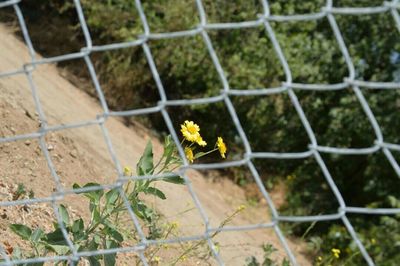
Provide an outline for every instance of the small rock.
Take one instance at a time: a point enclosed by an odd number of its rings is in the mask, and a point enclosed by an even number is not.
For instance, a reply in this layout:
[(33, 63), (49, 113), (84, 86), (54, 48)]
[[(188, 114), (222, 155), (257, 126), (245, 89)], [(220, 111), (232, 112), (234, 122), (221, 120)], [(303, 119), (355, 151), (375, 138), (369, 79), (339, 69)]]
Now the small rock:
[(10, 130), (14, 135), (16, 132), (15, 128), (11, 127), (10, 126)]
[(28, 205), (24, 205), (22, 208), (25, 212), (29, 212), (30, 208)]
[(27, 140), (23, 143), (28, 146), (31, 144), (31, 141), (29, 140)]
[(47, 146), (47, 150), (50, 151), (54, 150), (54, 146), (52, 144), (48, 144)]
[(34, 120), (34, 118), (32, 114), (27, 110), (25, 110), (25, 115), (31, 119)]
[(75, 149), (71, 151), (70, 150), (69, 155), (72, 156), (70, 157), (77, 158), (77, 151)]

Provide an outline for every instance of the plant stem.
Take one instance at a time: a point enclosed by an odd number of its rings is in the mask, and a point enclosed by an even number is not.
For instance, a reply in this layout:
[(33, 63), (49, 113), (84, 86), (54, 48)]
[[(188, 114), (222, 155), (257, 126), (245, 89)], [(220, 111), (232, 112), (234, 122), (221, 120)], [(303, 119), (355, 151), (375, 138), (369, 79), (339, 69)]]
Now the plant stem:
[[(151, 254), (149, 259), (148, 259), (151, 263), (151, 261), (153, 258), (161, 248), (161, 246), (158, 246), (152, 254)], [(167, 239), (167, 238), (172, 231), (173, 227), (171, 226), (170, 226), (166, 234), (163, 238), (166, 239)]]
[(30, 241), (32, 246), (33, 246), (37, 257), (39, 257), (40, 256), (37, 246), (34, 242)]
[(353, 258), (354, 257), (358, 255), (359, 253), (360, 255), (360, 251), (358, 251), (353, 254), (348, 258), (347, 258), (343, 264), (343, 266), (347, 265), (347, 263), (349, 263)]
[[(133, 181), (129, 181), (128, 180), (127, 185), (124, 192), (127, 195), (128, 194), (130, 185)], [(115, 221), (116, 225), (118, 223), (119, 213), (119, 211), (116, 215)], [(119, 194), (118, 196), (118, 200), (117, 198), (118, 204), (121, 204), (121, 198)]]
[(214, 149), (209, 151), (202, 154), (195, 159), (197, 159), (209, 154), (218, 150), (218, 148), (216, 148)]
[(122, 202), (114, 208), (111, 212), (107, 214), (103, 217), (101, 217), (99, 221), (96, 223), (90, 226), (87, 231), (87, 235), (88, 235), (94, 231), (102, 222), (116, 212), (120, 212), (119, 208), (123, 205), (123, 202)]
[[(188, 254), (189, 254), (194, 250), (200, 246), (206, 243), (207, 241), (208, 240), (204, 239), (191, 246), (182, 253), (176, 260), (171, 263), (171, 265), (176, 265), (182, 258)], [(218, 227), (218, 229), (211, 235), (211, 239), (212, 239), (221, 232), (221, 229), (227, 224), (232, 221), (232, 220), (238, 213), (242, 211), (243, 210), (238, 209), (236, 211), (229, 216), (223, 221), (222, 221)]]
[(160, 165), (164, 157), (164, 153), (162, 156), (153, 168), (152, 171), (154, 172), (156, 168)]

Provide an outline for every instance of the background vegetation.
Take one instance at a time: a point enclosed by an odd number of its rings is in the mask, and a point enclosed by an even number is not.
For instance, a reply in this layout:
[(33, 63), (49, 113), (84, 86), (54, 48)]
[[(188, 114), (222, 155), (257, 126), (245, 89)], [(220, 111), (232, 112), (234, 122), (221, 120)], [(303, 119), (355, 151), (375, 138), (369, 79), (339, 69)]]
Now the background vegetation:
[[(347, 67), (326, 18), (316, 21), (271, 23), (290, 66), (295, 83), (339, 83), (348, 75)], [(400, 37), (390, 13), (355, 16), (336, 15), (336, 19), (356, 68), (357, 79), (371, 81), (400, 81)], [(209, 31), (210, 37), (232, 89), (245, 89), (278, 87), (285, 79), (282, 68), (263, 27), (248, 29)], [(186, 99), (218, 95), (222, 86), (201, 36), (175, 39), (149, 41), (149, 45), (169, 99)], [(325, 92), (305, 91), (296, 92), (320, 144), (325, 146), (344, 147), (368, 147), (374, 144), (374, 132), (353, 91), (349, 89)], [(309, 140), (286, 93), (262, 97), (231, 97), (254, 151), (289, 152), (306, 151)], [(369, 155), (350, 156), (336, 155), (322, 155), (348, 206), (371, 207), (400, 207), (399, 180), (382, 152)], [(91, 54), (109, 105), (115, 110), (125, 110), (155, 105), (160, 98), (141, 47)], [(337, 211), (338, 205), (314, 159), (300, 160), (256, 160), (257, 165), (268, 185), (282, 179), (287, 185), (287, 203), (280, 209), (284, 214), (309, 215), (333, 213)], [(21, 3), (36, 50), (47, 56), (78, 51), (84, 42), (73, 4), (64, 1), (28, 0)], [(123, 0), (93, 1), (81, 0), (94, 44), (106, 44), (134, 40), (144, 32), (133, 1)], [(380, 265), (395, 265), (400, 259), (400, 216), (373, 216), (351, 215), (350, 219), (374, 260)], [(231, 149), (230, 158), (238, 158), (243, 149), (229, 115), (223, 103), (168, 109), (176, 126), (188, 117), (200, 123), (205, 141), (213, 142), (214, 134), (223, 135)], [(329, 256), (332, 248), (342, 249), (341, 259), (352, 265), (362, 265), (363, 261), (342, 222), (330, 223), (288, 225), (287, 230), (304, 237), (314, 246), (313, 256)], [(151, 0), (142, 2), (152, 32), (174, 31), (195, 28), (199, 20), (194, 1)], [(386, 142), (400, 143), (399, 90), (362, 90), (380, 125)], [(209, 22), (220, 22), (254, 20), (263, 11), (260, 1), (203, 0)], [(271, 14), (284, 15), (318, 12), (325, 2), (321, 0), (306, 1), (276, 0), (271, 2)], [(61, 64), (79, 77), (88, 77), (82, 61), (76, 60)], [(368, 6), (381, 5), (383, 1), (371, 0), (360, 1), (342, 0), (333, 2), (335, 6)], [(160, 116), (148, 116), (147, 121), (160, 132), (166, 131)], [(241, 183), (250, 182), (244, 173), (236, 173)], [(90, 86), (83, 86), (90, 94), (95, 92)], [(395, 158), (399, 160), (400, 154), (394, 153)], [(4, 13), (3, 19), (10, 19)]]

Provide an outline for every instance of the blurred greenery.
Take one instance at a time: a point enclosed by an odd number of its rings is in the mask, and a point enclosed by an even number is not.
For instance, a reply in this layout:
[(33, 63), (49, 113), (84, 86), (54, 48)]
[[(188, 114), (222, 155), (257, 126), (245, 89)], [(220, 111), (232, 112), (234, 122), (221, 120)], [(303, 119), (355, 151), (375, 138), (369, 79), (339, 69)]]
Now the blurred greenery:
[[(272, 27), (288, 61), (295, 83), (339, 83), (349, 73), (327, 18), (313, 21), (271, 22)], [(240, 90), (278, 87), (286, 78), (264, 27), (245, 29), (210, 30), (209, 35), (231, 88)], [(400, 81), (400, 36), (390, 12), (370, 15), (334, 15), (355, 66), (357, 79), (369, 81)], [(223, 87), (201, 36), (195, 36), (173, 39), (148, 41), (154, 60), (169, 99), (188, 99), (218, 95)], [(231, 98), (253, 151), (290, 152), (305, 151), (310, 142), (288, 95), (284, 93), (270, 96), (232, 96)], [(353, 148), (374, 146), (375, 134), (354, 92), (349, 88), (339, 91), (295, 91), (320, 145)], [(391, 207), (400, 200), (399, 179), (382, 152), (370, 155), (351, 156), (322, 155), (348, 206), (364, 207)], [(108, 103), (114, 111), (154, 106), (160, 98), (152, 75), (141, 47), (91, 54), (92, 58)], [(257, 160), (256, 164), (266, 182), (284, 180), (287, 184), (287, 200), (280, 210), (285, 214), (308, 215), (337, 212), (338, 204), (314, 159), (300, 160)], [(21, 3), (35, 47), (44, 55), (55, 55), (78, 50), (85, 44), (72, 2), (37, 0), (28, 0)], [(81, 0), (94, 45), (136, 40), (143, 32), (143, 27), (133, 1), (123, 0), (93, 1)], [(185, 119), (194, 120), (201, 126), (201, 132), (207, 142), (213, 143), (215, 134), (222, 135), (227, 142), (230, 152), (229, 159), (239, 158), (243, 148), (226, 106), (222, 103), (168, 108), (176, 128)], [(398, 215), (352, 220), (362, 240), (377, 239), (377, 245), (368, 249), (379, 265), (396, 265), (400, 251), (400, 223)], [(199, 22), (195, 1), (147, 0), (142, 2), (151, 32), (161, 32), (194, 29)], [(385, 141), (400, 144), (400, 99), (400, 90), (362, 90), (381, 128)], [(260, 1), (254, 0), (231, 1), (227, 0), (203, 0), (208, 22), (225, 22), (255, 20), (263, 10)], [(331, 237), (343, 227), (329, 225), (316, 225), (307, 235), (308, 240), (320, 238), (323, 243), (314, 255), (330, 252), (333, 247), (344, 250), (355, 245), (349, 236), (342, 238)], [(305, 1), (285, 0), (274, 0), (270, 6), (272, 14), (285, 15), (318, 12), (326, 2), (322, 0)], [(368, 0), (336, 0), (333, 5), (358, 7), (382, 5), (382, 1)], [(62, 64), (78, 76), (88, 75), (81, 62), (72, 61)], [(147, 121), (160, 132), (167, 130), (161, 117)], [(344, 252), (341, 259), (351, 258), (348, 265), (360, 265), (363, 258)], [(299, 224), (291, 229), (300, 237), (307, 229), (307, 225)], [(399, 152), (393, 152), (393, 156), (399, 161)], [(94, 95), (94, 89), (86, 89)]]

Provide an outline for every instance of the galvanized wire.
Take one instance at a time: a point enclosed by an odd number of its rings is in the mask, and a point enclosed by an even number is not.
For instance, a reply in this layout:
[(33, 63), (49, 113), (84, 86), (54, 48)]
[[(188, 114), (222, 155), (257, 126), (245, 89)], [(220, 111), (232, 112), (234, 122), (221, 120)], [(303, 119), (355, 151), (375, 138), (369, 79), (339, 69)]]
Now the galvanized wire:
[[(368, 265), (375, 265), (373, 260), (360, 240), (347, 216), (350, 213), (378, 215), (391, 215), (400, 213), (400, 208), (367, 208), (347, 206), (320, 153), (345, 154), (370, 154), (382, 151), (400, 178), (400, 166), (393, 156), (391, 151), (400, 151), (400, 144), (385, 142), (379, 125), (363, 94), (363, 90), (369, 89), (380, 90), (400, 89), (400, 82), (371, 82), (356, 79), (354, 66), (341, 32), (336, 22), (335, 15), (361, 15), (387, 13), (393, 17), (396, 28), (400, 31), (399, 0), (384, 1), (381, 6), (357, 8), (349, 7), (333, 7), (332, 0), (327, 0), (325, 6), (317, 13), (289, 15), (274, 15), (270, 13), (268, 0), (262, 0), (263, 14), (259, 15), (257, 20), (239, 22), (217, 23), (208, 23), (202, 0), (195, 0), (200, 22), (195, 28), (176, 32), (151, 33), (147, 19), (140, 0), (135, 0), (136, 9), (143, 27), (143, 34), (133, 41), (100, 45), (93, 45), (80, 0), (73, 0), (86, 45), (78, 52), (47, 58), (37, 58), (23, 15), (19, 7), (20, 0), (8, 0), (0, 3), (0, 8), (13, 7), (19, 22), (20, 28), (31, 59), (19, 69), (13, 69), (0, 73), (0, 78), (18, 75), (25, 75), (27, 79), (41, 124), (40, 128), (37, 132), (0, 138), (0, 143), (18, 141), (28, 139), (37, 139), (57, 188), (49, 197), (0, 202), (0, 206), (30, 205), (40, 203), (48, 203), (52, 205), (61, 229), (72, 254), (67, 256), (51, 256), (14, 260), (5, 252), (4, 248), (0, 246), (0, 254), (4, 260), (0, 265), (11, 265), (62, 260), (68, 260), (73, 266), (83, 257), (103, 254), (133, 252), (137, 254), (144, 265), (149, 265), (144, 252), (148, 246), (164, 243), (175, 243), (200, 240), (206, 240), (216, 261), (222, 266), (224, 263), (216, 248), (211, 235), (218, 231), (244, 231), (271, 227), (275, 232), (293, 265), (298, 265), (295, 256), (290, 248), (282, 231), (280, 222), (310, 222), (336, 220), (342, 221)], [(183, 161), (183, 165), (178, 172), (184, 179), (189, 192), (205, 226), (203, 234), (162, 240), (148, 240), (142, 230), (139, 220), (131, 208), (122, 187), (123, 183), (130, 179), (146, 179), (163, 178), (169, 175), (125, 177), (104, 122), (110, 117), (134, 116), (152, 113), (161, 113)], [(139, 244), (129, 247), (92, 251), (77, 251), (69, 237), (58, 210), (58, 201), (63, 200), (65, 196), (73, 193), (107, 189), (118, 188), (140, 239)], [(223, 228), (214, 228), (210, 226), (209, 219), (186, 173), (190, 169), (200, 170), (224, 168), (245, 165), (252, 174), (257, 185), (270, 208), (272, 221), (268, 223), (252, 224), (240, 226), (227, 226)], [(309, 216), (283, 216), (277, 210), (254, 165), (252, 159), (258, 158), (281, 159), (297, 159), (314, 157), (339, 205), (337, 213)], [(290, 67), (272, 28), (269, 22), (302, 21), (313, 21), (327, 18), (347, 66), (349, 75), (343, 78), (343, 82), (335, 84), (311, 84), (293, 83)], [(189, 164), (186, 158), (166, 107), (213, 103), (224, 102), (244, 146), (245, 152), (244, 157), (238, 160), (220, 163), (200, 164)], [(209, 31), (258, 27), (263, 26), (283, 68), (286, 79), (280, 87), (239, 90), (231, 88), (209, 36)], [(148, 42), (155, 39), (177, 38), (197, 35), (201, 36), (221, 82), (222, 89), (220, 94), (213, 97), (192, 99), (168, 100), (164, 87), (153, 58)], [(73, 59), (83, 59), (90, 73), (102, 110), (94, 120), (52, 126), (48, 125), (32, 75), (37, 65), (55, 63)], [(101, 129), (107, 147), (119, 177), (117, 181), (113, 184), (77, 189), (65, 189), (62, 185), (47, 148), (45, 137), (48, 133), (73, 128), (84, 127), (97, 124)], [(294, 153), (253, 152), (233, 105), (230, 96), (248, 96), (255, 95), (264, 96), (287, 93), (295, 109), (308, 136), (310, 143), (306, 151)], [(375, 133), (375, 141), (373, 146), (365, 148), (348, 148), (328, 147), (319, 145), (313, 130), (296, 95), (296, 90), (329, 91), (346, 89), (350, 87), (353, 91)], [(110, 111), (105, 98), (90, 56), (91, 52), (97, 52), (141, 46), (154, 79), (161, 99), (156, 106), (125, 111)]]

